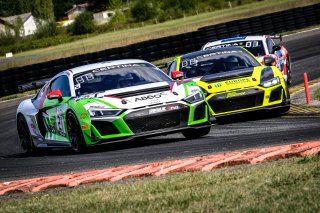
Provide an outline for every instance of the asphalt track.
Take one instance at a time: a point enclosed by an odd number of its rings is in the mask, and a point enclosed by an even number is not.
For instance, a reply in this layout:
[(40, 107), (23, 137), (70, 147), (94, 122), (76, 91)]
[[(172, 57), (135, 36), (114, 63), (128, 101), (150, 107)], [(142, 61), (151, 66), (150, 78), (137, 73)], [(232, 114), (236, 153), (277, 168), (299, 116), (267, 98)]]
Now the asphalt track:
[[(315, 116), (302, 114), (290, 114), (280, 117), (273, 117), (269, 114), (254, 114), (234, 117), (224, 121), (224, 123), (213, 126), (212, 130), (208, 136), (195, 140), (186, 140), (181, 134), (175, 134), (147, 139), (139, 141), (131, 141), (123, 143), (112, 144), (91, 148), (87, 154), (75, 155), (68, 151), (56, 150), (32, 157), (25, 156), (20, 149), (15, 124), (15, 113), (18, 103), (22, 100), (15, 100), (6, 102), (0, 104), (0, 181), (5, 181), (23, 178), (82, 171), (125, 165), (131, 165), (135, 164), (187, 157), (211, 154), (230, 151), (247, 149), (265, 146), (295, 143), (320, 139), (320, 115)], [(293, 73), (293, 86), (303, 82), (302, 77), (303, 73), (307, 72), (309, 76), (309, 81), (320, 77), (320, 29), (312, 31), (293, 35), (284, 38), (284, 44), (291, 54)]]

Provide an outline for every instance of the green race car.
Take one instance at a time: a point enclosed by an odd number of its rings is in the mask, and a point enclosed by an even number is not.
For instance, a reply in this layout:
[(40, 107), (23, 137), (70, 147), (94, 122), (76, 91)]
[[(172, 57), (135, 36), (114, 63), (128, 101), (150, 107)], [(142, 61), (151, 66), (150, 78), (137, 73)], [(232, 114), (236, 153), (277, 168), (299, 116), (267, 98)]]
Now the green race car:
[(33, 98), (23, 101), (17, 109), (17, 127), (21, 145), (26, 152), (33, 153), (39, 148), (70, 147), (76, 152), (83, 152), (87, 146), (126, 140), (139, 137), (147, 137), (177, 132), (181, 132), (187, 138), (197, 138), (208, 134), (211, 128), (209, 121), (209, 110), (201, 90), (194, 82), (184, 83), (174, 81), (155, 66), (143, 60), (120, 60), (87, 65), (67, 70), (58, 74), (45, 84)]
[(243, 48), (239, 47), (225, 47), (227, 48), (212, 49), (194, 52), (177, 57), (168, 67), (168, 73), (172, 78), (177, 79), (182, 78), (187, 79), (191, 79), (196, 82), (202, 89), (210, 106), (210, 111), (212, 116), (217, 117), (257, 110), (274, 110), (281, 113), (288, 111), (290, 107), (290, 97), (286, 83), (282, 74), (275, 66), (271, 66), (275, 62), (273, 57), (264, 57), (264, 65), (257, 60), (252, 54)]

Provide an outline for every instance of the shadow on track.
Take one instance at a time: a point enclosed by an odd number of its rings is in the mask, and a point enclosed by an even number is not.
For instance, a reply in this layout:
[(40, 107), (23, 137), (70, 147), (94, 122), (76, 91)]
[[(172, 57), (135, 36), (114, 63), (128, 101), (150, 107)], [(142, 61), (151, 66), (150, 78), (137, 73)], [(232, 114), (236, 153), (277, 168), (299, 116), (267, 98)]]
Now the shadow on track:
[(232, 123), (236, 123), (252, 121), (268, 119), (277, 118), (281, 117), (281, 116), (287, 114), (280, 111), (273, 110), (275, 111), (263, 111), (247, 112), (239, 114), (230, 115), (217, 118), (216, 124), (219, 125), (223, 125)]
[[(87, 147), (86, 152), (79, 155), (90, 154), (91, 154), (103, 152), (108, 152), (118, 150), (122, 150), (142, 147), (147, 146), (151, 146), (155, 145), (172, 143), (177, 142), (181, 142), (186, 140), (188, 139), (184, 138), (181, 134), (181, 137), (171, 138), (146, 138), (134, 139), (126, 141), (118, 142)], [(53, 148), (51, 149), (42, 149), (38, 151), (40, 152), (36, 154), (31, 156), (24, 153), (18, 153), (4, 156), (0, 156), (0, 158), (21, 158), (36, 157), (53, 156), (76, 155), (71, 149), (65, 148)]]
[[(149, 146), (179, 142), (188, 140), (181, 135), (174, 138), (161, 138), (157, 137), (145, 138), (134, 139), (126, 141), (117, 142), (111, 143), (92, 146), (87, 147), (86, 152), (80, 155), (108, 152), (119, 150), (131, 149), (140, 147)], [(259, 120), (276, 118), (281, 116), (281, 114), (275, 111), (258, 111), (254, 112), (250, 112), (238, 114), (231, 115), (218, 118), (215, 124), (221, 126), (233, 123), (239, 123)], [(37, 157), (52, 156), (56, 156), (77, 155), (71, 149), (61, 148), (54, 148), (50, 149), (43, 149), (38, 153), (36, 155), (30, 156), (26, 154), (22, 153), (18, 153), (4, 156), (0, 156), (0, 158), (20, 158)]]

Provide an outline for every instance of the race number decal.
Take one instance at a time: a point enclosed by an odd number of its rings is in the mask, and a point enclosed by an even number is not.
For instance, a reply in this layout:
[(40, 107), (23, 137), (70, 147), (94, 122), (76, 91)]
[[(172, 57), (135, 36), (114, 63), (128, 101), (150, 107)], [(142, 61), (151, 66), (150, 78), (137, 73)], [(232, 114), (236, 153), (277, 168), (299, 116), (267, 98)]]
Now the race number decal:
[(84, 83), (90, 81), (94, 79), (94, 77), (92, 73), (88, 73), (83, 75), (82, 75), (78, 77), (75, 79), (78, 85), (79, 84)]
[(62, 136), (66, 136), (66, 132), (65, 128), (64, 121), (62, 113), (63, 113), (62, 110), (63, 109), (57, 108), (56, 115), (56, 123), (58, 135), (59, 133)]

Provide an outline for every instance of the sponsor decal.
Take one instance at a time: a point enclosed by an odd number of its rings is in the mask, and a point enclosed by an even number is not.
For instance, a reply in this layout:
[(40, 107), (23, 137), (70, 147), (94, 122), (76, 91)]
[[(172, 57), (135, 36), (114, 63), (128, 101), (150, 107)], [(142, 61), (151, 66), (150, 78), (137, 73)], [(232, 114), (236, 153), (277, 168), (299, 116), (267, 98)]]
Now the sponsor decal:
[(85, 114), (81, 114), (80, 117), (82, 119), (86, 119), (87, 117), (87, 115)]
[(108, 109), (110, 108), (103, 105), (93, 105), (91, 106), (90, 107), (90, 108), (95, 109)]
[[(232, 40), (226, 40), (221, 42), (228, 42), (230, 43), (219, 44), (214, 46), (210, 46), (205, 48), (206, 50), (211, 49), (217, 49), (225, 47), (238, 46), (249, 48), (255, 47), (254, 48), (258, 47), (262, 47), (262, 42), (258, 40), (248, 41), (242, 41), (232, 42)], [(239, 39), (234, 39), (237, 40)]]
[(227, 85), (234, 84), (242, 83), (246, 83), (250, 82), (250, 79), (246, 78), (242, 79), (239, 79), (229, 80), (225, 82)]
[(218, 83), (214, 85), (216, 86), (214, 87), (218, 88), (222, 86), (222, 84), (220, 83)]
[(181, 62), (182, 65), (181, 66), (182, 68), (190, 66), (197, 66), (199, 60), (214, 56), (229, 54), (237, 53), (241, 53), (244, 51), (240, 50), (233, 50), (229, 51), (219, 51), (211, 53), (200, 55), (194, 58), (192, 58), (186, 59)]
[(149, 109), (149, 114), (153, 114), (157, 113), (164, 112), (168, 109), (164, 106), (165, 107), (161, 107)]
[(135, 102), (148, 100), (157, 99), (161, 98), (163, 95), (167, 95), (163, 92), (160, 93), (152, 95), (148, 95), (142, 96), (135, 98)]
[(58, 135), (59, 133), (60, 135), (65, 137), (66, 136), (66, 132), (64, 123), (63, 114), (63, 110), (61, 108), (57, 108), (56, 115), (56, 123)]
[(227, 98), (230, 98), (244, 95), (247, 93), (244, 92), (231, 92), (233, 93), (228, 93), (227, 96)]
[(75, 86), (75, 90), (80, 89), (81, 88), (81, 84), (77, 83), (79, 84), (75, 84), (74, 88)]
[(177, 110), (181, 108), (179, 105), (174, 105), (166, 107), (168, 108), (168, 111), (175, 110)]
[(131, 67), (149, 67), (151, 66), (145, 63), (133, 63), (131, 64), (122, 64), (110, 66), (103, 67), (92, 70), (93, 73), (105, 71), (112, 69), (124, 68)]
[(56, 131), (54, 126), (52, 125), (47, 125), (48, 131), (52, 133), (55, 133)]
[(155, 108), (149, 109), (149, 114), (152, 114), (159, 113), (167, 111), (178, 110), (182, 108), (182, 106), (178, 105), (171, 105), (167, 106), (163, 106)]

